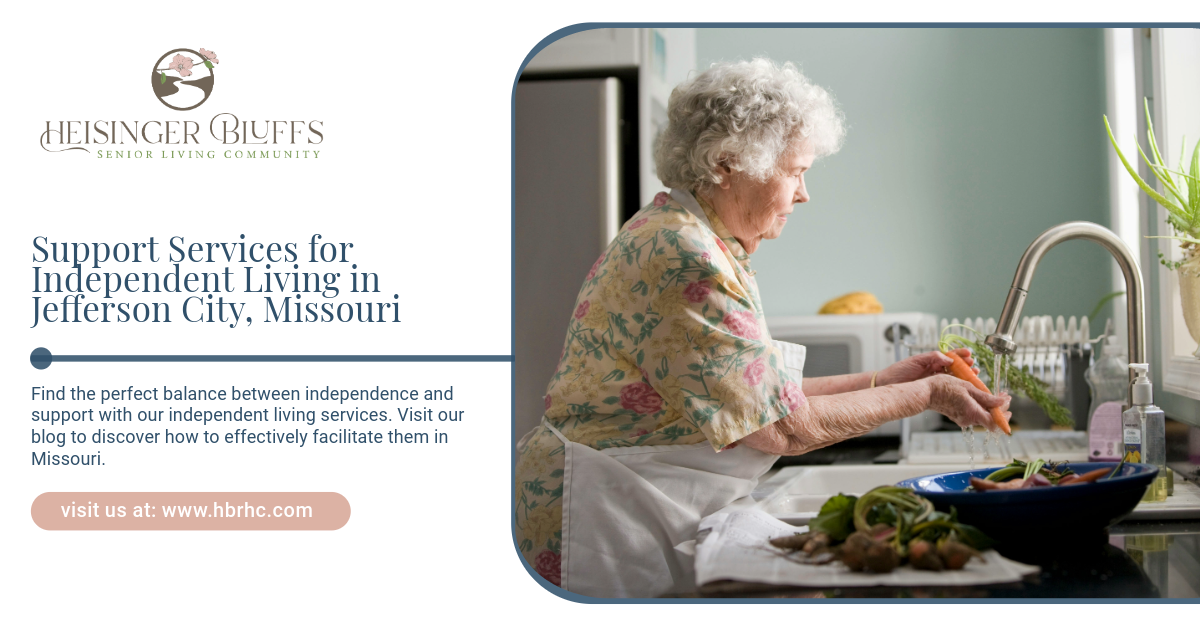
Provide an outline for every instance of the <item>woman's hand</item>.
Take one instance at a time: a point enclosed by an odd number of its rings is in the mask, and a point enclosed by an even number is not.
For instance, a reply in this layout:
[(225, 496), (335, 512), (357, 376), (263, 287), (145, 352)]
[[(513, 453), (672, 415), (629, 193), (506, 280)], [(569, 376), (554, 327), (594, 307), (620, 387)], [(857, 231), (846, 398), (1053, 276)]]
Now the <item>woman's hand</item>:
[[(938, 351), (926, 352), (895, 363), (878, 372), (875, 385), (880, 386), (915, 381), (945, 372), (946, 368), (953, 363), (952, 359)], [(965, 348), (953, 349), (978, 375), (979, 370), (973, 367), (974, 361), (969, 349)]]
[(990, 429), (995, 424), (989, 413), (991, 408), (999, 407), (1007, 418), (1011, 418), (1011, 413), (1007, 411), (1011, 399), (1007, 394), (991, 395), (977, 389), (969, 383), (949, 375), (941, 374), (927, 380), (930, 389), (929, 396), (929, 408), (945, 415), (961, 427), (980, 425)]
[(945, 415), (961, 426), (983, 425), (990, 428), (992, 420), (989, 410), (995, 406), (1006, 412), (1010, 400), (1007, 395), (995, 396), (979, 391), (968, 383), (946, 374), (937, 374), (920, 380), (870, 389), (819, 396), (810, 396), (787, 416), (743, 438), (740, 442), (754, 449), (773, 455), (797, 455), (867, 433), (889, 421), (915, 415), (927, 409), (932, 409)]

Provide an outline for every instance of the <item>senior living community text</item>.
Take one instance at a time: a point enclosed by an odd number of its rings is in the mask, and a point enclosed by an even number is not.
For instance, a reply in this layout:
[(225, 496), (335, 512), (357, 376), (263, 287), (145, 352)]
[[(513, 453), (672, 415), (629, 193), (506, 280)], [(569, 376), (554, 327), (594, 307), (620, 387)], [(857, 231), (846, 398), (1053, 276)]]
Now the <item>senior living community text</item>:
[[(312, 234), (306, 242), (251, 242), (241, 233), (235, 241), (201, 242), (174, 235), (164, 243), (152, 237), (143, 241), (115, 242), (59, 242), (40, 235), (33, 239), (33, 328), (45, 323), (168, 323), (176, 321), (226, 324), (229, 328), (250, 327), (256, 317), (263, 322), (333, 323), (358, 321), (364, 323), (401, 323), (399, 294), (374, 296), (382, 291), (377, 273), (360, 271), (353, 259), (353, 243), (327, 241), (322, 234)], [(253, 313), (244, 299), (247, 294), (261, 295), (260, 313)], [(371, 296), (376, 300), (337, 301), (343, 291)], [(175, 295), (168, 300), (127, 300), (129, 295)], [(151, 268), (132, 264), (158, 265)]]

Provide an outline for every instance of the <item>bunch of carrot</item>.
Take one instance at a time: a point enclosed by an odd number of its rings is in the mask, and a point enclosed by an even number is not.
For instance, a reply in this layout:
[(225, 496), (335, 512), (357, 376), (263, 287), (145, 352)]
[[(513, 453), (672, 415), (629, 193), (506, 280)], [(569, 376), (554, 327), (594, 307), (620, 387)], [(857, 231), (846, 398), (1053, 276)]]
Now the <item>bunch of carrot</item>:
[[(942, 353), (953, 360), (952, 364), (947, 368), (950, 374), (969, 383), (977, 389), (987, 394), (991, 394), (990, 390), (982, 381), (970, 366), (955, 351), (943, 349)], [(991, 416), (996, 425), (1007, 434), (1011, 436), (1011, 429), (1007, 418), (998, 406), (990, 409)]]
[[(950, 373), (968, 382), (982, 392), (992, 393), (972, 369), (961, 357), (952, 354), (955, 348), (968, 348), (973, 354), (976, 365), (986, 371), (991, 382), (1007, 382), (1007, 391), (1027, 397), (1039, 406), (1056, 426), (1073, 427), (1074, 421), (1069, 411), (1047, 390), (1048, 386), (1026, 369), (1002, 362), (988, 346), (975, 340), (948, 332), (951, 328), (958, 327), (968, 332), (975, 338), (982, 338), (983, 334), (962, 324), (952, 324), (943, 329), (937, 348), (955, 362), (949, 369)], [(992, 409), (991, 414), (994, 421), (1004, 432), (1011, 434), (1011, 428), (998, 409)]]

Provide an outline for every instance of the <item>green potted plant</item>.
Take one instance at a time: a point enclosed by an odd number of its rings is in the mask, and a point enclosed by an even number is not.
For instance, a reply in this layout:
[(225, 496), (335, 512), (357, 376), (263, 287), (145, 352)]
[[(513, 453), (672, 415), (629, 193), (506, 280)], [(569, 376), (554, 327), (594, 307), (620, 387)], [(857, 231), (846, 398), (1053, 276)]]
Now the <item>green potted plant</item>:
[[(1109, 138), (1124, 166), (1142, 190), (1168, 211), (1166, 220), (1174, 235), (1151, 237), (1178, 241), (1183, 253), (1182, 260), (1172, 261), (1159, 252), (1160, 262), (1178, 275), (1183, 313), (1187, 328), (1193, 340), (1200, 344), (1200, 141), (1194, 146), (1189, 164), (1185, 169), (1186, 137), (1181, 143), (1181, 152), (1177, 169), (1170, 169), (1158, 150), (1148, 107), (1145, 102), (1148, 137), (1153, 158), (1153, 163), (1139, 145), (1139, 153), (1161, 185), (1164, 193), (1160, 194), (1137, 174), (1136, 170), (1119, 150), (1106, 115), (1104, 119)], [(1200, 345), (1194, 354), (1200, 358)]]

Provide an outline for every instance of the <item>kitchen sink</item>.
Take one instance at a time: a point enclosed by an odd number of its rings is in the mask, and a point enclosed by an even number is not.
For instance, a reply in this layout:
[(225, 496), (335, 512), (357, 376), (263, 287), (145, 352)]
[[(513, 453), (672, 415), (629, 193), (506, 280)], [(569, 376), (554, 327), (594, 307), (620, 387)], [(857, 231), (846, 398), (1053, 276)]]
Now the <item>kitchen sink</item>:
[[(927, 475), (962, 470), (967, 465), (845, 465), (784, 467), (760, 485), (752, 495), (757, 507), (791, 525), (804, 525), (817, 514), (822, 504), (832, 496), (840, 493), (860, 495), (880, 485), (893, 485), (902, 480)], [(1140, 504), (1125, 520), (1170, 519), (1200, 519), (1200, 487), (1183, 480), (1176, 474), (1174, 495), (1164, 502)]]

